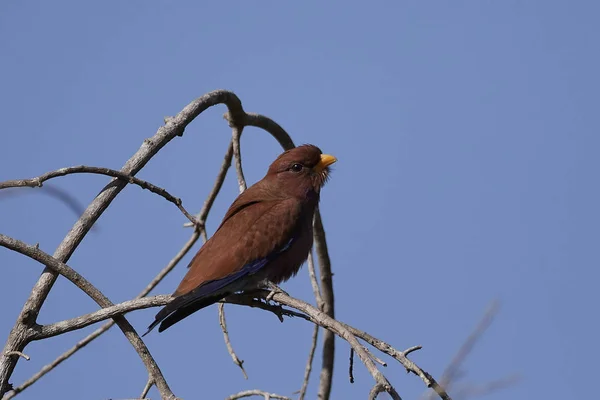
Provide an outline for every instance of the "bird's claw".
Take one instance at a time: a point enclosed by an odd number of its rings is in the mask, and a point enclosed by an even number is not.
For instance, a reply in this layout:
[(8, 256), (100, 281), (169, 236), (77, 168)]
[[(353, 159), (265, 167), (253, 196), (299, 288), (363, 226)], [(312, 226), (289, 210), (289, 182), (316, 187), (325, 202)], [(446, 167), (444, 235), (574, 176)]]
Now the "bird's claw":
[(265, 299), (266, 302), (269, 303), (277, 293), (281, 293), (287, 295), (289, 294), (283, 290), (278, 286), (272, 282), (271, 281), (267, 281), (265, 285), (267, 289), (268, 289), (272, 290), (270, 292)]

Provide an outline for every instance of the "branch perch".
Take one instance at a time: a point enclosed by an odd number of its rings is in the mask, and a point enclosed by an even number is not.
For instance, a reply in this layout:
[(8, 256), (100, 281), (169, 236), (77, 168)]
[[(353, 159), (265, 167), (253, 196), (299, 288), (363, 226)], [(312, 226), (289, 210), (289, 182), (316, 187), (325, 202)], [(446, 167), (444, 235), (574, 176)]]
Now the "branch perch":
[(5, 181), (0, 183), (0, 189), (23, 187), (29, 187), (34, 188), (43, 186), (43, 182), (55, 178), (73, 174), (85, 173), (103, 175), (120, 179), (148, 190), (164, 198), (168, 201), (176, 205), (178, 208), (192, 224), (197, 224), (196, 220), (182, 205), (181, 199), (172, 195), (164, 189), (145, 181), (117, 170), (107, 168), (87, 166), (81, 165), (82, 166), (67, 167), (48, 172), (36, 178)]

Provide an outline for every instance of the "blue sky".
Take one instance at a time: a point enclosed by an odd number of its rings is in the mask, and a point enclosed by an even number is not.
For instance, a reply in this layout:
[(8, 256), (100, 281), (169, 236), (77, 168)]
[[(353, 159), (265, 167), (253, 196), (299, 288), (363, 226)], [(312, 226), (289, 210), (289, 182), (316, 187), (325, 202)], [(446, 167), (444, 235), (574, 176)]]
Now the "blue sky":
[[(118, 169), (162, 123), (163, 117), (176, 114), (193, 99), (219, 87), (237, 92), (247, 111), (265, 113), (285, 127), (297, 143), (313, 143), (340, 159), (322, 195), (322, 209), (333, 262), (337, 317), (403, 349), (419, 344), (425, 348), (411, 357), (423, 368), (438, 377), (493, 298), (501, 300), (501, 312), (464, 366), (464, 383), (480, 384), (515, 373), (522, 375), (521, 383), (486, 399), (583, 398), (594, 394), (600, 334), (598, 311), (600, 196), (598, 182), (600, 59), (597, 46), (599, 3), (591, 1), (503, 1), (324, 3), (220, 2), (4, 2), (0, 5), (0, 115), (3, 120), (0, 147), (0, 180), (29, 177), (60, 167), (84, 164)], [(161, 334), (153, 333), (146, 341), (175, 393), (184, 398), (219, 398), (253, 387), (290, 396), (300, 388), (312, 327), (300, 320), (282, 323), (262, 311), (228, 306), (230, 337), (251, 378), (246, 381), (227, 353), (217, 321), (217, 307), (208, 308)], [(129, 187), (119, 196), (68, 262), (117, 303), (135, 296), (184, 244), (191, 232), (181, 227), (185, 220), (173, 205), (137, 187)], [(138, 397), (147, 377), (143, 366), (119, 330), (112, 330), (21, 395), (22, 400), (58, 395), (67, 400)], [(190, 211), (198, 212), (211, 186), (230, 137), (221, 106), (207, 111), (155, 157), (139, 175), (179, 196)], [(41, 191), (24, 190), (0, 197), (0, 232), (53, 251), (79, 216)], [(0, 333), (4, 341), (42, 267), (6, 250), (1, 250)], [(48, 323), (96, 310), (95, 304), (61, 278), (42, 309), (39, 322)], [(260, 179), (281, 149), (264, 131), (247, 128), (241, 141), (247, 179), (252, 183)], [(91, 328), (27, 346), (31, 361), (20, 361), (11, 381), (17, 385), (88, 333)], [(356, 366), (354, 385), (347, 380), (348, 345), (338, 340), (333, 399), (365, 398), (373, 381), (361, 364)], [(78, 175), (51, 182), (87, 205), (108, 180), (103, 177)], [(415, 399), (423, 390), (423, 383), (390, 360), (385, 372), (405, 399)], [(234, 175), (230, 175), (209, 219), (211, 233), (238, 192)], [(297, 298), (313, 298), (305, 270), (283, 287)], [(153, 293), (171, 293), (181, 278), (192, 253)], [(156, 310), (144, 310), (128, 315), (137, 330), (145, 329)], [(318, 375), (314, 372), (308, 398), (315, 398)]]

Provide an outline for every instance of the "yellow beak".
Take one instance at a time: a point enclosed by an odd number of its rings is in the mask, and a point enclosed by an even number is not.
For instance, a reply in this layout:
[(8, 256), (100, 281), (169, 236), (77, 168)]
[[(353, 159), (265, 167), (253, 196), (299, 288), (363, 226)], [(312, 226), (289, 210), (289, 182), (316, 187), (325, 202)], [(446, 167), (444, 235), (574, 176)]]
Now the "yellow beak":
[(321, 154), (319, 163), (314, 167), (314, 170), (318, 173), (322, 172), (323, 170), (329, 166), (337, 161), (336, 157), (326, 154)]

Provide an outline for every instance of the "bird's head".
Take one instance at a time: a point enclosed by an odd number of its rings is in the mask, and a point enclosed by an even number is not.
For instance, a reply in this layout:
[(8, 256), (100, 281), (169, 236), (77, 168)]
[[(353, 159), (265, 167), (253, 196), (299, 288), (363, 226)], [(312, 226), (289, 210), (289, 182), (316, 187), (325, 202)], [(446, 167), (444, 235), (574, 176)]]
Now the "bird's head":
[(304, 197), (312, 192), (317, 194), (328, 179), (330, 172), (330, 165), (338, 161), (334, 156), (323, 154), (321, 150), (316, 146), (310, 144), (306, 144), (286, 151), (279, 156), (270, 166), (266, 178), (273, 183), (275, 183), (278, 190), (284, 192), (281, 194), (292, 195), (298, 197)]

